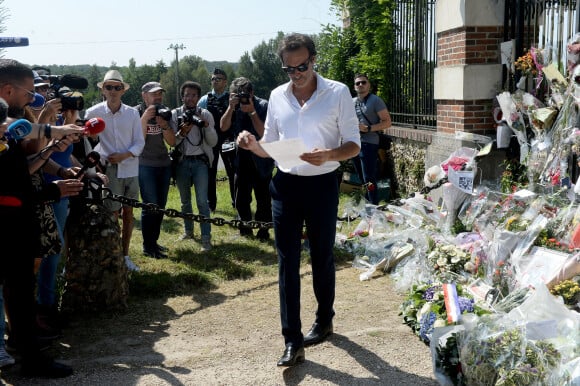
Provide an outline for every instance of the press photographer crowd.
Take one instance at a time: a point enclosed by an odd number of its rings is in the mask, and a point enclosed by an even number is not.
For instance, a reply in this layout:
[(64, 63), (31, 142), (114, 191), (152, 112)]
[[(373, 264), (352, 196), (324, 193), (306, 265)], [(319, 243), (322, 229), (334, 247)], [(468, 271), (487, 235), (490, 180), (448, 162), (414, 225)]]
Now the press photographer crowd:
[[(366, 183), (374, 182), (369, 163), (376, 164), (378, 132), (390, 126), (390, 116), (382, 100), (366, 107), (370, 86), (367, 75), (357, 74), (355, 91), (365, 102), (357, 108), (347, 86), (321, 77), (314, 70), (316, 52), (313, 41), (306, 35), (290, 34), (282, 41), (279, 56), (290, 82), (273, 90), (270, 102), (255, 95), (251, 80), (243, 77), (234, 78), (229, 86), (226, 72), (218, 68), (212, 70), (210, 91), (203, 95), (200, 83), (188, 79), (178, 88), (182, 105), (172, 110), (163, 104), (165, 89), (154, 79), (142, 85), (129, 85), (117, 69), (108, 70), (97, 86), (102, 95), (102, 102), (86, 107), (81, 90), (88, 88), (88, 80), (72, 74), (54, 75), (43, 69), (32, 69), (12, 59), (0, 59), (0, 160), (4, 176), (0, 183), (0, 231), (5, 240), (0, 269), (0, 335), (9, 339), (0, 339), (0, 368), (19, 362), (21, 375), (57, 378), (72, 375), (72, 368), (47, 356), (43, 350), (62, 334), (60, 293), (57, 289), (57, 271), (77, 255), (88, 259), (91, 251), (107, 248), (109, 271), (117, 271), (126, 278), (129, 272), (140, 270), (129, 254), (134, 223), (133, 202), (143, 203), (140, 221), (144, 256), (156, 259), (168, 258), (169, 248), (158, 243), (172, 178), (179, 193), (182, 214), (198, 214), (203, 219), (210, 219), (217, 206), (216, 181), (219, 156), (228, 178), (231, 205), (237, 212), (240, 236), (270, 241), (269, 225), (255, 231), (250, 222), (274, 223), (275, 240), (278, 253), (289, 258), (280, 280), (281, 299), (289, 303), (280, 309), (286, 348), (277, 366), (291, 366), (304, 361), (304, 346), (321, 342), (332, 333), (334, 273), (333, 249), (338, 200), (336, 169), (340, 162), (359, 156), (362, 136), (365, 151), (360, 178)], [(306, 336), (302, 336), (296, 304), (299, 288), (299, 247), (304, 223), (309, 237), (318, 278), (314, 284), (320, 302), (316, 321)], [(274, 162), (258, 142), (263, 138), (270, 142), (299, 137), (313, 150), (300, 155), (301, 164), (287, 168)], [(211, 221), (197, 221), (185, 215), (181, 240), (196, 240), (202, 254), (212, 249)], [(89, 298), (124, 299), (127, 293), (126, 283), (119, 283), (112, 294), (79, 294), (79, 304)], [(142, 104), (128, 107), (121, 98), (130, 87), (141, 87)], [(194, 239), (194, 222), (199, 222), (199, 237)], [(88, 288), (69, 284), (71, 292)], [(67, 266), (67, 276), (74, 277), (73, 267)], [(254, 197), (257, 209), (252, 214), (251, 203)], [(356, 116), (362, 110), (365, 119)], [(309, 128), (303, 132), (297, 126)]]

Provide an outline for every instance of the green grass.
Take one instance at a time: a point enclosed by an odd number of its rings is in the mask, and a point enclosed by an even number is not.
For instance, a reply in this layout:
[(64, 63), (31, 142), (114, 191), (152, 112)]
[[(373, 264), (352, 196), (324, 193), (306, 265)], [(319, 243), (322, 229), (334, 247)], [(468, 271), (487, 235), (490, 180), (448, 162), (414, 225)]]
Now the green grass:
[[(134, 262), (142, 269), (138, 272), (132, 273), (130, 279), (130, 296), (149, 297), (188, 294), (197, 291), (205, 291), (213, 289), (222, 281), (241, 279), (247, 279), (260, 275), (277, 275), (277, 259), (273, 238), (273, 229), (270, 230), (271, 241), (265, 243), (253, 238), (240, 237), (239, 230), (229, 225), (220, 226), (212, 225), (212, 251), (201, 253), (199, 222), (194, 223), (194, 240), (177, 241), (183, 231), (183, 219), (164, 216), (159, 243), (169, 248), (169, 259), (154, 259), (144, 256), (142, 252), (142, 237), (140, 223), (141, 209), (134, 209), (135, 223), (130, 249), (130, 254)], [(220, 217), (227, 221), (236, 219), (236, 211), (231, 205), (228, 181), (223, 178), (226, 173), (219, 171), (217, 187), (218, 201), (216, 211), (211, 218)], [(175, 186), (171, 186), (166, 207), (180, 211), (179, 195)], [(337, 264), (344, 263), (351, 257), (347, 254), (337, 250)], [(303, 261), (308, 262), (308, 254), (303, 252)], [(251, 209), (255, 211), (254, 202)]]

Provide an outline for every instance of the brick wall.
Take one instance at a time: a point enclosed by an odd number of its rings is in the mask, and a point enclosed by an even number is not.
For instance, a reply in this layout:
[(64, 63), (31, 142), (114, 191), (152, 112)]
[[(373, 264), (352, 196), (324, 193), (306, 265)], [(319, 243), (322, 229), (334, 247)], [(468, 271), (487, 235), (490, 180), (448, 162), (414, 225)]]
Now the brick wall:
[(492, 116), (492, 100), (439, 100), (437, 107), (437, 121), (438, 131), (452, 134), (457, 130), (475, 133), (483, 135), (490, 135), (495, 134), (495, 122)]
[(502, 27), (488, 27), (464, 27), (446, 31), (438, 34), (437, 66), (439, 67), (472, 64), (494, 64), (499, 63), (500, 58), (499, 45), (502, 39)]

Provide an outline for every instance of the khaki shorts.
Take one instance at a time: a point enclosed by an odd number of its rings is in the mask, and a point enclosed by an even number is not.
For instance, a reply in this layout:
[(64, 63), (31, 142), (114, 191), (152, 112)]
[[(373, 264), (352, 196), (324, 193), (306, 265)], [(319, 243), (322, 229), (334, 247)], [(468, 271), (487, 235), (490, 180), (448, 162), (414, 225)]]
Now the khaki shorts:
[[(128, 198), (138, 200), (139, 198), (139, 183), (138, 176), (125, 178), (120, 178), (116, 177), (117, 173), (117, 165), (108, 164), (106, 174), (109, 180), (109, 184), (107, 186), (113, 194), (121, 195)], [(103, 205), (111, 211), (119, 211), (123, 205), (118, 201), (109, 199), (105, 199)]]

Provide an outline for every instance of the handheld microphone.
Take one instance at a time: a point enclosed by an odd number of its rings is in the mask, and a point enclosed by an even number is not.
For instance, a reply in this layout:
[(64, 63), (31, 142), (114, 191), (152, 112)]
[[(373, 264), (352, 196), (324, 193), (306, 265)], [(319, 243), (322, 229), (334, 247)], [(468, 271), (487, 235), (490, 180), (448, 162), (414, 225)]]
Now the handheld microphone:
[(24, 138), (31, 133), (32, 129), (32, 124), (25, 119), (19, 119), (10, 124), (7, 129), (4, 135), (8, 140), (12, 139), (19, 140)]
[(84, 123), (85, 134), (88, 135), (96, 135), (100, 133), (104, 130), (106, 125), (104, 120), (99, 117), (95, 117), (88, 120)]
[(87, 154), (85, 162), (81, 169), (79, 170), (75, 176), (75, 178), (77, 178), (81, 176), (90, 168), (94, 167), (99, 163), (100, 159), (100, 155), (97, 151), (92, 151), (88, 154)]
[(34, 96), (34, 101), (29, 104), (30, 107), (35, 108), (39, 108), (45, 105), (45, 98), (40, 94), (39, 93), (35, 93)]
[(29, 42), (28, 38), (24, 37), (0, 37), (0, 48), (17, 47), (24, 46), (28, 46)]

